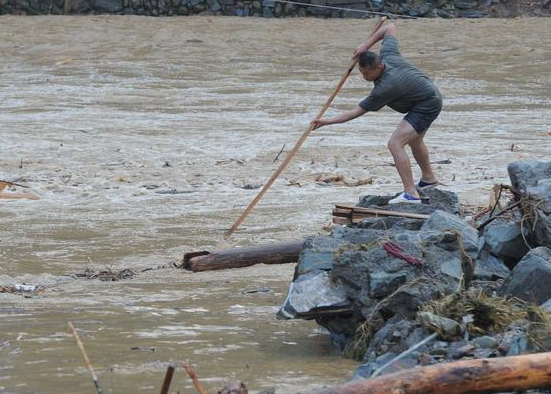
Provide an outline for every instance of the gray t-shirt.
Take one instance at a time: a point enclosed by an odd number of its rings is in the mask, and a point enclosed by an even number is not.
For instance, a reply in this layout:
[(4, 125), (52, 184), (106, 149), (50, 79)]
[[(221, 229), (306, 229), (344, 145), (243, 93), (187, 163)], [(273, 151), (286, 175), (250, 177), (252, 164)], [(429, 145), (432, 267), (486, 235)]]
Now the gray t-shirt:
[(400, 113), (406, 113), (414, 109), (419, 112), (432, 112), (441, 102), (440, 92), (426, 75), (403, 58), (399, 52), (397, 38), (388, 34), (383, 40), (380, 52), (380, 56), (385, 68), (378, 79), (374, 81), (374, 87), (369, 96), (360, 102), (359, 106), (367, 111), (377, 111), (386, 105)]

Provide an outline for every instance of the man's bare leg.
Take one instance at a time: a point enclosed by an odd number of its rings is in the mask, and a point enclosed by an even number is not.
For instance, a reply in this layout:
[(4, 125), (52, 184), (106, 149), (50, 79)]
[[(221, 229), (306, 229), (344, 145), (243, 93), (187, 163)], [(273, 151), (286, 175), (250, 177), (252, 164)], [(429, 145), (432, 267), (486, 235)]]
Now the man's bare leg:
[(417, 138), (413, 140), (409, 143), (414, 157), (422, 172), (421, 178), (424, 182), (431, 183), (437, 182), (437, 179), (433, 171), (430, 163), (429, 154), (423, 139), (426, 132), (424, 132), (420, 134), (419, 133)]
[(420, 136), (411, 125), (406, 120), (402, 120), (398, 125), (388, 142), (388, 148), (393, 156), (395, 164), (402, 181), (404, 187), (404, 191), (411, 196), (419, 198), (420, 196), (415, 186), (409, 158), (404, 146), (409, 144)]

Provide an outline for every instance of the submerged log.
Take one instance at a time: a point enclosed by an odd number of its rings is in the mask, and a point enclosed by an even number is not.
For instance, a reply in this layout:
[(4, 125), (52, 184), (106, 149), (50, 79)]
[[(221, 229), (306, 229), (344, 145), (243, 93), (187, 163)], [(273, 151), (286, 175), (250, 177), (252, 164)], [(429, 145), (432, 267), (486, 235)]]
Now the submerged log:
[(470, 394), (521, 391), (551, 387), (551, 352), (508, 357), (468, 360), (410, 369), (386, 375), (379, 378), (355, 381), (336, 387), (313, 391), (309, 394), (440, 394)]
[(304, 240), (293, 241), (280, 243), (230, 249), (218, 251), (211, 253), (209, 251), (185, 253), (182, 266), (186, 269), (195, 272), (233, 268), (237, 268), (249, 266), (261, 263), (266, 264), (281, 264), (297, 262), (300, 251), (303, 249)]

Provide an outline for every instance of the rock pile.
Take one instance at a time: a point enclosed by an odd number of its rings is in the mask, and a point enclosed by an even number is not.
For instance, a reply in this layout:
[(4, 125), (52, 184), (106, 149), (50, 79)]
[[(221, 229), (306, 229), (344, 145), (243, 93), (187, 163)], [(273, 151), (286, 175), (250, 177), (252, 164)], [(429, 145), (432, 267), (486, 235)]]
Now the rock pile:
[[(347, 355), (363, 362), (353, 376), (363, 378), (371, 376), (378, 368), (434, 333), (439, 336), (385, 368), (383, 374), (410, 367), (460, 359), (512, 355), (551, 349), (551, 217), (551, 163), (529, 161), (512, 163), (508, 168), (512, 184), (508, 205), (499, 209), (495, 206), (478, 216), (478, 226), (461, 218), (459, 201), (454, 193), (434, 189), (426, 192), (430, 204), (410, 204), (392, 205), (393, 210), (429, 214), (427, 220), (392, 217), (366, 219), (351, 227), (338, 227), (330, 236), (316, 236), (309, 238), (301, 254), (288, 295), (278, 314), (282, 318), (314, 319), (329, 331), (332, 343)], [(359, 206), (385, 209), (391, 197), (368, 196), (361, 199)]]
[(510, 17), (522, 15), (541, 16), (551, 16), (551, 0), (522, 0), (518, 1), (504, 0), (440, 0), (436, 1), (412, 0), (308, 0), (296, 2), (312, 4), (312, 6), (283, 3), (272, 0), (0, 0), (0, 14), (114, 14), (160, 16), (183, 15), (211, 15), (250, 16), (270, 18), (297, 17), (346, 18), (361, 18), (373, 16), (370, 12), (398, 14), (410, 17), (474, 18), (485, 17)]

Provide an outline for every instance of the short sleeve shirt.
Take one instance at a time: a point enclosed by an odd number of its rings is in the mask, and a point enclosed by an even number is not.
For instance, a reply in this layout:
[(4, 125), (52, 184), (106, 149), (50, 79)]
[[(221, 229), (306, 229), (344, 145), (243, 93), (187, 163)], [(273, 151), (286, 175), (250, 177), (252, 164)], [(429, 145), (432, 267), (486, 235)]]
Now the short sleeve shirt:
[(377, 111), (386, 105), (398, 112), (402, 113), (406, 113), (410, 111), (414, 108), (418, 111), (423, 112), (431, 112), (434, 108), (435, 103), (442, 99), (439, 92), (432, 82), (426, 75), (403, 58), (399, 51), (397, 38), (391, 35), (386, 35), (383, 40), (380, 52), (380, 57), (384, 66), (384, 70), (378, 79), (374, 81), (374, 87), (369, 96), (360, 102), (359, 106), (367, 111)]

